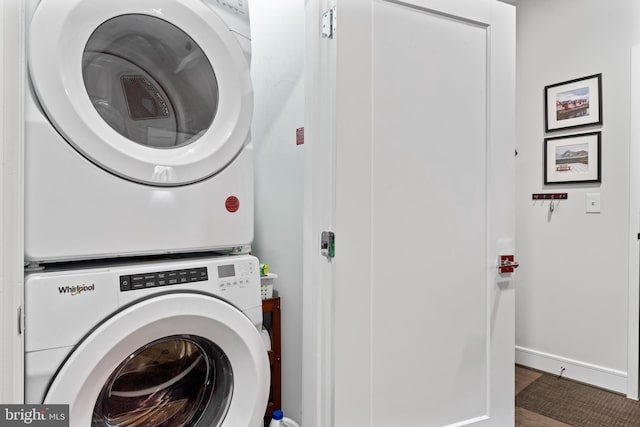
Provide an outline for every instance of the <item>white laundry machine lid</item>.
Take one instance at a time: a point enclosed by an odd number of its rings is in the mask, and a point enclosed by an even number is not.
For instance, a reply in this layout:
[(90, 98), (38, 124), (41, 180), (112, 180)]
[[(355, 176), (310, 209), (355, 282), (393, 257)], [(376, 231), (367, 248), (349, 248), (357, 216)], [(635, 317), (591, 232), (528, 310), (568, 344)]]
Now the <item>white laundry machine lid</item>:
[(108, 425), (207, 426), (241, 426), (257, 425), (263, 417), (268, 397), (269, 369), (267, 354), (259, 333), (246, 316), (229, 304), (208, 295), (193, 293), (171, 293), (161, 295), (130, 305), (107, 320), (89, 334), (71, 353), (53, 378), (43, 403), (48, 404), (70, 404), (70, 418), (72, 425), (99, 426)]
[(90, 0), (71, 0), (62, 2), (45, 0), (38, 5), (31, 24), (28, 48), (29, 70), (35, 93), (44, 111), (59, 133), (79, 152), (95, 164), (122, 178), (145, 184), (160, 186), (179, 186), (203, 180), (220, 171), (234, 159), (248, 139), (253, 111), (253, 97), (249, 66), (238, 41), (221, 18), (210, 8), (199, 1), (185, 0), (112, 0), (101, 2)]

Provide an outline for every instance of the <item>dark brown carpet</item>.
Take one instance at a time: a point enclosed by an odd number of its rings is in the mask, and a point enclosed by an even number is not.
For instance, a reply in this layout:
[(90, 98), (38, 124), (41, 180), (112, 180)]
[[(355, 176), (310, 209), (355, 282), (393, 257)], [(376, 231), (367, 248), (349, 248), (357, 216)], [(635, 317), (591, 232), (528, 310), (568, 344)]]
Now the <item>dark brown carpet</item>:
[(624, 396), (605, 391), (601, 389), (545, 374), (527, 387), (516, 396), (516, 406), (523, 408), (576, 427), (640, 427), (640, 402), (628, 399)]

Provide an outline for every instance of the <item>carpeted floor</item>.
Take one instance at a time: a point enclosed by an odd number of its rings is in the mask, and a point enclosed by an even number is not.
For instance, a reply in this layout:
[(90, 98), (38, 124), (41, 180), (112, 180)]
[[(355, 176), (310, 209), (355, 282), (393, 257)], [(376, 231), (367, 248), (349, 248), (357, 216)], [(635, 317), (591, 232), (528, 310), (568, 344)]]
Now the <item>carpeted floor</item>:
[(640, 402), (628, 399), (624, 396), (562, 378), (547, 374), (543, 374), (516, 395), (516, 407), (530, 411), (575, 427), (640, 427)]

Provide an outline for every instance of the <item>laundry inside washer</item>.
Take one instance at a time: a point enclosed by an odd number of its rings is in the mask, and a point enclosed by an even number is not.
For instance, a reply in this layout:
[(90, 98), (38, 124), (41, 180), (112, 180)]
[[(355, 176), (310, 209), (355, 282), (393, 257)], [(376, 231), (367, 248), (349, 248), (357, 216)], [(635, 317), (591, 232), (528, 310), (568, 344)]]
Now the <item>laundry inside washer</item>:
[(225, 413), (231, 400), (233, 385), (233, 373), (230, 362), (222, 350), (215, 344), (197, 337), (183, 336), (166, 337), (147, 345), (130, 355), (113, 373), (99, 395), (93, 413), (92, 425), (96, 427), (107, 425), (151, 425), (161, 427), (188, 426), (200, 421), (209, 403), (216, 405), (215, 409), (209, 408), (208, 425), (217, 425)]

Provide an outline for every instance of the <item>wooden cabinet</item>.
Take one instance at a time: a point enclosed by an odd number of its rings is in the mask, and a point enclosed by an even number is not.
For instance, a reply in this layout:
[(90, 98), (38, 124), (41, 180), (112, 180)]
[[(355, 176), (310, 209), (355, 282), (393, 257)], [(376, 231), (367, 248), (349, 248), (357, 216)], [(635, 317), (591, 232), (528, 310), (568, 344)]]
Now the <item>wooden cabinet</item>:
[(271, 372), (271, 385), (268, 403), (265, 414), (265, 420), (270, 420), (274, 410), (281, 409), (281, 322), (280, 297), (274, 297), (262, 301), (262, 307), (265, 326), (269, 332), (271, 339), (271, 349), (268, 353)]

